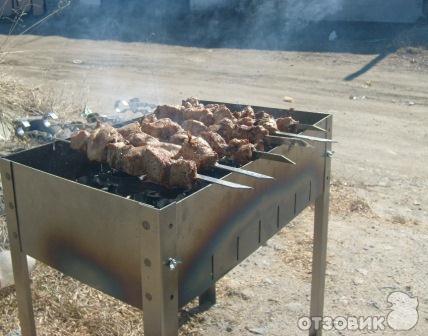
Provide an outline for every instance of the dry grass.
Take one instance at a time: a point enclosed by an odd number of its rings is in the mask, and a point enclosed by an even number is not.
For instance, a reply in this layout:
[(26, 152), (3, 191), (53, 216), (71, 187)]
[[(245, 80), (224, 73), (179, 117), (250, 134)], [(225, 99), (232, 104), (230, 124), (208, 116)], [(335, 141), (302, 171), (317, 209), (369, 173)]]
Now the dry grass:
[(16, 139), (13, 138), (14, 131), (13, 126), (13, 120), (23, 117), (43, 115), (49, 112), (53, 112), (58, 115), (61, 119), (79, 118), (80, 114), (83, 110), (85, 105), (85, 100), (82, 96), (78, 96), (60, 89), (47, 89), (43, 87), (29, 87), (11, 77), (0, 74), (0, 134), (4, 135), (2, 140), (7, 142), (0, 144), (9, 148)]

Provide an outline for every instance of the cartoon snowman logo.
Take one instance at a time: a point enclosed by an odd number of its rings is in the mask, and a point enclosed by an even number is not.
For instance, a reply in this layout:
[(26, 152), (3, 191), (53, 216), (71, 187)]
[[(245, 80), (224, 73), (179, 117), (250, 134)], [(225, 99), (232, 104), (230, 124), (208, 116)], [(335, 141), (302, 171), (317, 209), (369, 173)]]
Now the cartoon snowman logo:
[(418, 310), (419, 303), (417, 298), (412, 297), (405, 293), (401, 292), (393, 292), (387, 297), (387, 302), (391, 304), (390, 310), (391, 310), (387, 317), (387, 322), (390, 328), (394, 330), (401, 331), (406, 331), (410, 330), (415, 327), (418, 322), (419, 317)]

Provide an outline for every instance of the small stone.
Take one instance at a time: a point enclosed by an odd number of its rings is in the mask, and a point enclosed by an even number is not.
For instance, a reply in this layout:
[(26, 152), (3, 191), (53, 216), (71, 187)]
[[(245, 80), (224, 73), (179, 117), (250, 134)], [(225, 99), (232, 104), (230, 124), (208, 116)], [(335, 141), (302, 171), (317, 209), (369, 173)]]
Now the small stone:
[(232, 329), (229, 325), (226, 329), (227, 332), (232, 332), (233, 331), (233, 327)]
[(273, 282), (270, 278), (266, 278), (265, 280), (264, 278), (264, 282), (270, 285), (274, 284), (273, 283)]
[(302, 304), (298, 302), (291, 302), (285, 306), (288, 310), (293, 312), (295, 313), (299, 313), (304, 311), (304, 308)]
[(354, 285), (360, 285), (364, 283), (365, 282), (361, 279), (358, 278), (354, 279), (353, 280)]
[(252, 333), (258, 335), (264, 335), (266, 332), (265, 328), (252, 328), (246, 327), (247, 330)]
[(288, 96), (284, 96), (283, 99), (283, 101), (288, 103), (292, 103), (294, 102), (294, 98)]
[(360, 268), (362, 269), (357, 269), (358, 272), (363, 275), (366, 276), (368, 275), (368, 270), (364, 269)]

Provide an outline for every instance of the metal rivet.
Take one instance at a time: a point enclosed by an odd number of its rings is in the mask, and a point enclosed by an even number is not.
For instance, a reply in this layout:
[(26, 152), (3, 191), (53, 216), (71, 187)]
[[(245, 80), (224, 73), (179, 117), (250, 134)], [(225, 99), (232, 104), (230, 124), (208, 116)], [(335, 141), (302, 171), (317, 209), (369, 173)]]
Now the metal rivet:
[(144, 261), (145, 266), (150, 267), (151, 267), (151, 262), (147, 257)]
[(146, 293), (145, 296), (148, 301), (151, 301), (152, 299), (152, 295), (150, 293)]
[(150, 230), (150, 224), (146, 221), (145, 220), (142, 224), (144, 229), (146, 230)]
[(11, 179), (11, 177), (10, 173), (6, 173), (5, 176), (6, 179), (9, 180)]
[(13, 203), (11, 202), (9, 202), (9, 208), (13, 210), (15, 207)]
[(169, 225), (169, 229), (172, 229), (174, 225), (171, 223)]

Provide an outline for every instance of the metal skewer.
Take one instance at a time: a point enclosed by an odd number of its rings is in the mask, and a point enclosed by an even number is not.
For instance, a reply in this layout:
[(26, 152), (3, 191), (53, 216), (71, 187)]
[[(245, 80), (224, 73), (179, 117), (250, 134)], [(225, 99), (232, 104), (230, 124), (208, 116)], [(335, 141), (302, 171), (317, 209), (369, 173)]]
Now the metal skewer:
[(216, 184), (226, 187), (227, 187), (235, 189), (251, 189), (253, 188), (245, 185), (244, 185), (223, 180), (204, 175), (198, 174), (196, 175), (197, 179)]
[(270, 142), (270, 143), (278, 145), (278, 144), (282, 145), (283, 144), (294, 144), (305, 147), (314, 147), (305, 140), (299, 138), (295, 138), (282, 136), (269, 135), (264, 138)]
[(269, 160), (274, 161), (295, 165), (296, 163), (290, 159), (282, 155), (271, 153), (264, 152), (260, 151), (254, 151), (253, 154), (254, 158), (257, 159), (265, 159)]
[(338, 141), (336, 141), (329, 139), (322, 138), (310, 136), (299, 134), (290, 133), (284, 132), (279, 132), (279, 131), (274, 133), (276, 136), (292, 138), (297, 139), (301, 139), (313, 141), (322, 142), (334, 143)]
[(248, 176), (261, 179), (274, 179), (273, 177), (262, 174), (255, 172), (254, 172), (240, 168), (232, 167), (227, 165), (219, 164), (221, 163), (216, 163), (214, 167), (224, 170), (237, 173), (239, 174)]
[(304, 131), (307, 130), (311, 130), (318, 131), (322, 132), (327, 133), (327, 130), (324, 129), (318, 126), (309, 124), (296, 124), (297, 129), (300, 130)]

